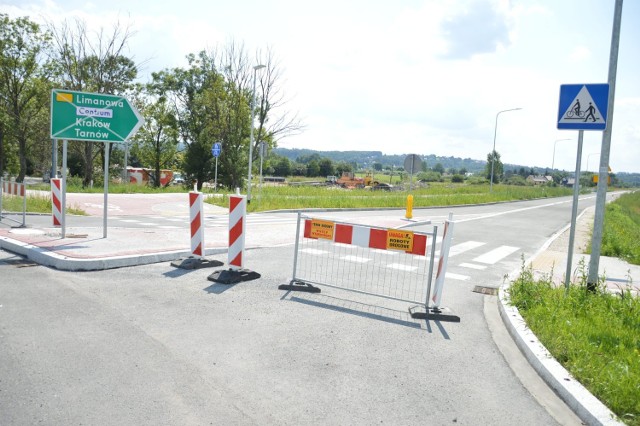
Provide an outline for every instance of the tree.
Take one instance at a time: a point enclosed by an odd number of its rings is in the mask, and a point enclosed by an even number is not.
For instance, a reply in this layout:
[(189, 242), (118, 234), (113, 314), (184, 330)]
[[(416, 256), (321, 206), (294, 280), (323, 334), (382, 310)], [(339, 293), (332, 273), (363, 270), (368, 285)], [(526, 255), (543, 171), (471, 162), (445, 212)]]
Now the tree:
[(160, 187), (160, 177), (162, 169), (173, 167), (178, 143), (178, 126), (174, 111), (167, 103), (166, 97), (161, 94), (155, 94), (151, 93), (148, 97), (139, 99), (137, 103), (142, 113), (145, 117), (145, 122), (133, 139), (132, 153), (144, 166), (153, 168), (152, 181), (153, 186)]
[(278, 156), (275, 162), (273, 162), (274, 173), (276, 176), (280, 176), (284, 177), (292, 175), (292, 168), (290, 160), (286, 157)]
[[(134, 61), (123, 54), (133, 33), (127, 28), (122, 28), (119, 23), (115, 24), (110, 33), (101, 28), (93, 38), (82, 20), (75, 20), (75, 28), (71, 28), (66, 21), (58, 26), (52, 23), (49, 24), (54, 46), (52, 55), (58, 82), (64, 89), (79, 91), (119, 95), (123, 95), (133, 87), (133, 82), (137, 76), (137, 68)], [(83, 152), (84, 166), (83, 185), (87, 187), (93, 179), (94, 162), (99, 152), (100, 143), (79, 142), (70, 145), (70, 149)], [(114, 148), (109, 143), (109, 149)]]
[(436, 163), (433, 168), (433, 171), (440, 174), (444, 174), (445, 170), (442, 164), (440, 163)]
[(40, 31), (39, 26), (25, 18), (11, 19), (6, 15), (0, 13), (0, 177), (4, 171), (7, 154), (13, 151), (9, 148), (5, 148), (5, 140), (17, 144), (19, 163), (18, 181), (22, 182), (27, 172), (27, 154), (29, 141), (35, 142), (35, 136), (41, 128), (38, 124), (46, 114), (48, 88), (48, 70), (45, 55), (49, 41), (49, 35)]
[(487, 155), (487, 163), (485, 167), (485, 176), (491, 183), (492, 165), (493, 163), (493, 183), (499, 182), (504, 173), (504, 167), (500, 159), (500, 154), (494, 150)]
[(339, 177), (340, 176), (345, 172), (352, 172), (353, 168), (352, 164), (350, 164), (344, 161), (341, 161), (336, 164), (335, 170), (336, 168), (336, 173)]
[(335, 168), (333, 163), (331, 159), (325, 157), (320, 160), (319, 165), (319, 175), (322, 176), (330, 176), (335, 174)]
[(199, 186), (212, 175), (212, 156), (209, 150), (214, 142), (221, 142), (224, 148), (219, 160), (219, 173), (223, 184), (229, 187), (242, 187), (247, 170), (251, 127), (251, 115), (254, 76), (260, 77), (256, 89), (255, 113), (257, 120), (254, 133), (253, 160), (258, 160), (260, 143), (265, 142), (272, 148), (278, 139), (300, 130), (302, 126), (296, 118), (289, 118), (287, 111), (281, 111), (284, 101), (280, 91), (280, 70), (270, 51), (265, 58), (257, 53), (256, 62), (267, 66), (257, 74), (242, 45), (232, 42), (221, 48), (188, 55), (188, 68), (168, 70), (153, 74), (154, 85), (164, 86), (174, 108), (179, 125), (181, 139), (187, 145), (183, 167), (188, 178), (197, 179)]
[(314, 159), (307, 164), (307, 177), (315, 177), (320, 176), (320, 166), (319, 161), (318, 161)]
[(383, 169), (383, 167), (382, 163), (378, 162), (374, 162), (373, 165), (373, 169), (376, 171), (382, 171)]

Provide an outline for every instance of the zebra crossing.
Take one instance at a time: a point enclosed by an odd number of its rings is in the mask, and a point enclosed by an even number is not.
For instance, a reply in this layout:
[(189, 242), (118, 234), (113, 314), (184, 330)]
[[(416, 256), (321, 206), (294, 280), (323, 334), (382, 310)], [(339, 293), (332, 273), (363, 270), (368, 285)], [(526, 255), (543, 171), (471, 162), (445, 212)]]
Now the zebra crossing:
[[(475, 241), (468, 241), (451, 246), (450, 252), (449, 269), (455, 268), (456, 272), (460, 272), (465, 270), (478, 271), (486, 270), (489, 266), (496, 265), (521, 249), (518, 247), (503, 245), (486, 250), (472, 258), (472, 260), (459, 263), (458, 264), (451, 260), (451, 258), (466, 252), (470, 252), (473, 256), (477, 250), (485, 247), (488, 243)], [(445, 277), (449, 279), (461, 281), (469, 281), (472, 277), (461, 273), (456, 273), (447, 271)]]

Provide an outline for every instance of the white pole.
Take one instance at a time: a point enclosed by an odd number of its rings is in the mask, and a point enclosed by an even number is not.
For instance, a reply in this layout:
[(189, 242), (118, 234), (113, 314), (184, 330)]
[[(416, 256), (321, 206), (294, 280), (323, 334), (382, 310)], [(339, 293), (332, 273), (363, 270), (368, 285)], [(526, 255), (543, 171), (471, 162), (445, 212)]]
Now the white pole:
[(603, 228), (608, 180), (609, 159), (612, 133), (617, 69), (621, 23), (622, 8), (623, 0), (616, 0), (615, 4), (610, 55), (608, 75), (609, 91), (608, 103), (607, 126), (603, 133), (600, 161), (600, 165), (598, 173), (599, 178), (597, 187), (597, 191), (595, 213), (591, 253), (588, 271), (588, 279), (587, 284), (589, 289), (595, 289), (598, 279), (599, 260), (601, 251), (601, 246), (603, 234)]
[[(62, 228), (61, 237), (64, 238), (66, 237), (66, 207), (67, 175), (67, 160), (68, 142), (65, 138), (63, 141), (63, 148), (62, 171), (61, 212), (61, 226)], [(57, 164), (56, 167), (56, 175), (53, 177), (57, 177)]]
[(108, 198), (109, 176), (109, 149), (110, 143), (105, 141), (104, 146), (105, 151), (104, 158), (105, 156), (104, 169), (104, 195), (103, 218), (103, 238), (107, 238), (107, 226), (108, 204)]
[(577, 155), (575, 176), (573, 200), (571, 222), (569, 244), (567, 258), (567, 262), (565, 278), (565, 286), (568, 291), (571, 277), (572, 265), (573, 249), (577, 216), (577, 210), (579, 199), (579, 190), (580, 182), (579, 184), (583, 141), (583, 130), (580, 129), (578, 139), (578, 150)]

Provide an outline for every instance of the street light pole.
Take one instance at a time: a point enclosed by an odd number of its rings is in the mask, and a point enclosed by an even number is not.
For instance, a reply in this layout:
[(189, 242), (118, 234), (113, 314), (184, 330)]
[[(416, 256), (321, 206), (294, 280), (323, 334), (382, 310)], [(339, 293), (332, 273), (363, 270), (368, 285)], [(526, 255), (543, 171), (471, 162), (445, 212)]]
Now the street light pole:
[(251, 190), (252, 168), (252, 161), (254, 138), (254, 125), (255, 107), (256, 89), (256, 85), (257, 71), (266, 67), (260, 64), (253, 67), (254, 72), (253, 81), (253, 89), (251, 106), (250, 141), (249, 151), (248, 174), (247, 203), (250, 203), (251, 199)]
[(492, 192), (493, 180), (494, 174), (495, 152), (496, 137), (497, 133), (498, 118), (501, 113), (506, 112), (519, 110), (523, 109), (518, 107), (519, 108), (515, 108), (506, 110), (499, 111), (496, 115), (494, 131), (493, 149), (491, 154), (492, 156), (491, 166), (490, 183), (490, 192)]
[(555, 157), (556, 146), (557, 142), (562, 141), (573, 140), (569, 138), (564, 138), (566, 139), (560, 139), (555, 141), (554, 143), (554, 147), (553, 154), (551, 171), (553, 172), (554, 169)]

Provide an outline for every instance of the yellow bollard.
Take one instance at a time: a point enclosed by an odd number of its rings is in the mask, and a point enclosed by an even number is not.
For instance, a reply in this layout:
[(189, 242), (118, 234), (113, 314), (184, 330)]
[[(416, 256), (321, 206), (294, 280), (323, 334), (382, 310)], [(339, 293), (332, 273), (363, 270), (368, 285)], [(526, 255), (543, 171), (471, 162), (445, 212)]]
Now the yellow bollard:
[(411, 219), (412, 217), (413, 200), (413, 196), (412, 195), (408, 195), (407, 198), (407, 202), (406, 213), (405, 217), (408, 219)]

